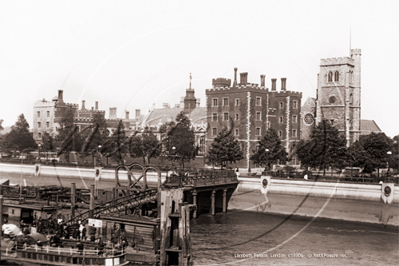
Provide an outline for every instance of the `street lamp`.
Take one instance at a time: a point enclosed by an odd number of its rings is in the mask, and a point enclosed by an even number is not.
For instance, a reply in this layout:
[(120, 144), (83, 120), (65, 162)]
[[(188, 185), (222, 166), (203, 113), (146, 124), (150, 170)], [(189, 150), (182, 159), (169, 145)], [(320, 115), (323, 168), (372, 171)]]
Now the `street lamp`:
[(270, 171), (269, 170), (268, 159), (268, 155), (269, 149), (267, 148), (265, 149), (266, 157), (266, 172)]
[(40, 155), (41, 149), (41, 144), (38, 144), (38, 154), (39, 164), (41, 161), (41, 153)]

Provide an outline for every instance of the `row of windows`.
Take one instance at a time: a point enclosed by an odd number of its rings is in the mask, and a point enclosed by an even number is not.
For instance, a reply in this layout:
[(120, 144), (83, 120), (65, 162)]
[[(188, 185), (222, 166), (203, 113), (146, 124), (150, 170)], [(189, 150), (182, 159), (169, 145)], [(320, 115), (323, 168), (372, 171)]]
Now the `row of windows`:
[[(230, 98), (227, 97), (223, 98), (223, 106), (229, 106), (229, 99)], [(212, 101), (212, 107), (217, 107), (218, 105), (218, 98), (213, 98)], [(262, 106), (261, 101), (262, 98), (260, 97), (256, 97), (256, 106)], [(297, 109), (298, 107), (298, 103), (297, 101), (293, 101), (293, 109)], [(235, 101), (235, 106), (239, 106), (240, 105), (240, 101), (239, 98), (236, 98)], [(279, 102), (279, 107), (280, 109), (284, 108), (284, 102)]]
[[(41, 122), (38, 122), (38, 128), (41, 128)], [(49, 122), (46, 122), (46, 126), (48, 129), (49, 125)]]
[[(262, 117), (261, 112), (256, 112), (256, 120), (258, 121), (262, 121)], [(218, 120), (218, 113), (213, 113), (212, 116), (212, 120), (213, 122), (217, 122)], [(229, 114), (230, 113), (226, 112), (224, 113), (223, 114), (223, 121), (228, 121), (229, 119)], [(298, 117), (295, 115), (293, 115), (292, 118), (292, 123), (297, 123), (298, 121)], [(237, 112), (235, 115), (235, 120), (238, 121), (239, 119), (239, 115)], [(283, 123), (283, 116), (279, 117), (279, 123)]]
[[(40, 111), (37, 111), (37, 117), (40, 117)], [(50, 117), (50, 111), (47, 111), (47, 117)]]
[(334, 81), (336, 82), (339, 81), (339, 72), (337, 71), (336, 70), (334, 74), (330, 71), (328, 74), (328, 82), (332, 82), (333, 81), (333, 77), (334, 77)]
[[(255, 130), (255, 135), (257, 136), (261, 136), (261, 128), (259, 127), (258, 126)], [(212, 136), (216, 136), (218, 134), (217, 129), (218, 128), (212, 128)], [(297, 137), (297, 132), (299, 132), (295, 129), (293, 129), (292, 132), (292, 137)], [(234, 134), (235, 136), (239, 136), (239, 129), (235, 129)], [(278, 132), (279, 137), (282, 138), (283, 136), (283, 132), (284, 131), (280, 130)]]

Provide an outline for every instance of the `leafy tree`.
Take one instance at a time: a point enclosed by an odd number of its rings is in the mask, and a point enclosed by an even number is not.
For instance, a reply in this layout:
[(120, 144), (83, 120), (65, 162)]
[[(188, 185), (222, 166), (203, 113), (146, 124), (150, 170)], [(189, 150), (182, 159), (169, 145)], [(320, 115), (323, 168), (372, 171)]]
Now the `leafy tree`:
[(390, 150), (392, 154), (390, 155), (388, 159), (389, 161), (389, 167), (395, 169), (397, 170), (395, 171), (399, 171), (399, 135), (393, 137), (392, 145)]
[(4, 130), (4, 127), (2, 126), (3, 120), (4, 119), (0, 119), (0, 131)]
[(131, 137), (129, 145), (129, 152), (132, 157), (142, 157), (145, 165), (149, 165), (149, 159), (155, 157), (159, 156), (161, 152), (161, 144), (158, 140), (156, 134), (155, 136), (147, 126), (142, 134)]
[(18, 118), (16, 124), (11, 127), (11, 131), (5, 136), (5, 144), (8, 149), (16, 149), (20, 151), (28, 150), (32, 150), (36, 148), (38, 146), (37, 145), (33, 138), (33, 134), (29, 131), (29, 125), (25, 118), (23, 114), (21, 114)]
[(314, 130), (311, 135), (311, 139), (309, 141), (300, 143), (297, 149), (297, 154), (302, 163), (313, 168), (318, 167), (324, 170), (327, 167), (336, 167), (341, 168), (345, 166), (346, 152), (346, 138), (334, 127), (327, 120), (323, 120)]
[(214, 140), (211, 145), (211, 147), (208, 154), (210, 162), (214, 164), (219, 163), (222, 168), (226, 165), (226, 162), (234, 163), (239, 160), (243, 159), (243, 153), (240, 148), (238, 141), (234, 139), (234, 137), (230, 134), (231, 132), (225, 127), (218, 135)]
[(110, 157), (114, 160), (118, 162), (118, 164), (124, 164), (123, 154), (125, 154), (128, 150), (127, 139), (122, 120), (120, 120), (120, 121), (117, 128), (109, 138), (109, 139), (102, 149), (104, 152), (105, 150), (110, 151), (105, 155)]
[(176, 120), (177, 124), (169, 123), (169, 129), (166, 133), (166, 137), (164, 139), (169, 156), (168, 157), (169, 160), (178, 162), (182, 165), (184, 170), (184, 163), (188, 162), (194, 158), (196, 154), (195, 139), (194, 131), (190, 128), (191, 124), (187, 116), (182, 112), (177, 115)]
[(348, 166), (358, 167), (363, 168), (363, 172), (368, 173), (372, 172), (373, 170), (370, 156), (360, 143), (361, 142), (357, 141), (351, 145), (348, 149), (347, 156), (348, 154), (348, 161), (347, 159)]
[[(266, 133), (262, 139), (262, 140), (258, 142), (258, 147), (257, 151), (253, 151), (254, 154), (249, 158), (255, 163), (258, 164), (266, 165), (267, 169), (270, 169), (270, 164), (276, 164), (278, 160), (282, 163), (285, 163), (287, 160), (287, 153), (284, 147), (282, 146), (281, 141), (277, 134), (275, 130), (270, 128)], [(268, 151), (265, 150), (268, 149)]]
[(66, 153), (65, 157), (68, 162), (69, 158), (69, 153), (72, 151), (80, 151), (83, 144), (83, 137), (79, 134), (74, 121), (75, 115), (75, 110), (70, 107), (66, 107), (65, 111), (61, 117), (57, 121), (59, 125), (58, 130), (57, 128), (58, 133), (55, 138), (56, 146), (60, 149), (58, 153)]
[(391, 145), (391, 140), (383, 133), (371, 133), (371, 134), (360, 137), (360, 143), (364, 149), (370, 156), (369, 164), (369, 168), (374, 170), (375, 169), (383, 168), (387, 166), (388, 158), (388, 151), (390, 151)]

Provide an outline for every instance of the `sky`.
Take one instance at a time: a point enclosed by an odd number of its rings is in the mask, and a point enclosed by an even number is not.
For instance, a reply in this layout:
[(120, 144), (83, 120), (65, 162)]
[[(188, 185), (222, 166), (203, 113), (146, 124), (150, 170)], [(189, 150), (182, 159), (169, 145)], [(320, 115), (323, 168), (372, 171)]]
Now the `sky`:
[(189, 85), (191, 75), (196, 97), (200, 98), (201, 106), (205, 106), (205, 90), (212, 87), (212, 79), (220, 77), (233, 79), (235, 66), (239, 72), (248, 72), (248, 82), (260, 84), (260, 75), (266, 74), (266, 87), (271, 87), (271, 78), (277, 78), (278, 89), (282, 77), (287, 78), (287, 90), (303, 92), (302, 103), (309, 97), (315, 97), (321, 58), (348, 57), (350, 47), (362, 49), (361, 119), (375, 120), (381, 130), (391, 137), (399, 134), (398, 114), (399, 84), (393, 79), (398, 73), (399, 54), (397, 48), (399, 41), (399, 1), (234, 1), (136, 1), (106, 0), (32, 1), (4, 0), (0, 3), (0, 119), (4, 119), (3, 126), (14, 125), (22, 112), (32, 128), (34, 102), (42, 99), (51, 100), (61, 88), (64, 92), (64, 101), (81, 105), (82, 100), (86, 100), (86, 108), (91, 108), (98, 101), (100, 110), (105, 110), (107, 119), (110, 107), (117, 107), (117, 116), (123, 118), (126, 110), (130, 112), (130, 117), (134, 119), (135, 109), (140, 109), (143, 115), (155, 104), (155, 108), (161, 108), (163, 103), (178, 104)]

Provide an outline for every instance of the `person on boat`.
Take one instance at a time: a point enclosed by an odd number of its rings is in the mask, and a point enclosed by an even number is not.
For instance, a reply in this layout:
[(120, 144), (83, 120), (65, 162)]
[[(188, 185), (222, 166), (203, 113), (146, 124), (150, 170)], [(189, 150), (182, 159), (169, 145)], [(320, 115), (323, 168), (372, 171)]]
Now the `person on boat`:
[(83, 254), (84, 246), (82, 242), (80, 240), (77, 244), (77, 247), (80, 254)]
[(103, 243), (102, 238), (100, 238), (98, 244), (98, 255), (101, 255), (105, 252), (103, 252), (105, 244)]

